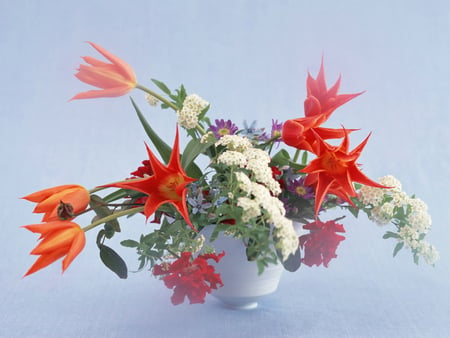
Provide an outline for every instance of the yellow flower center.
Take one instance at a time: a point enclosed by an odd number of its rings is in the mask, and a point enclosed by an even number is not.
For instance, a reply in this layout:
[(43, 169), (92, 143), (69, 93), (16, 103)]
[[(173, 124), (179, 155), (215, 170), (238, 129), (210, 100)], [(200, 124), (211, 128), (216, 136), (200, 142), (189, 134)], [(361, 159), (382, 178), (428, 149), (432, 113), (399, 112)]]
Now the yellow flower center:
[(218, 134), (222, 136), (227, 135), (231, 134), (230, 133), (230, 130), (227, 128), (222, 128), (218, 130)]
[(306, 194), (306, 190), (305, 187), (299, 186), (295, 188), (295, 191), (297, 195), (302, 196)]
[(162, 196), (169, 200), (181, 201), (182, 197), (182, 196), (177, 193), (177, 189), (181, 184), (185, 183), (185, 181), (182, 175), (177, 173), (178, 174), (173, 174), (168, 176), (160, 183), (163, 183), (159, 186), (159, 190)]
[(330, 152), (331, 153), (326, 153), (323, 157), (321, 161), (321, 163), (324, 169), (330, 174), (341, 174), (345, 172), (347, 168), (346, 163), (346, 162), (342, 160), (337, 158), (335, 154)]

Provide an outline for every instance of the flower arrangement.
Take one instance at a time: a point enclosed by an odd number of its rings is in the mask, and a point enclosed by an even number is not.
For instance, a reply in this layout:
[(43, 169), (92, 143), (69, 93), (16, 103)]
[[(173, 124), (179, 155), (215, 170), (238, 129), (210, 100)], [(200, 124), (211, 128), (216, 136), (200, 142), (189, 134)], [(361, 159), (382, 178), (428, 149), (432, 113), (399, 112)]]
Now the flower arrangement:
[[(39, 257), (24, 276), (30, 275), (62, 258), (63, 273), (86, 245), (85, 232), (98, 228), (97, 243), (103, 263), (121, 278), (126, 278), (128, 269), (121, 257), (104, 243), (122, 229), (119, 217), (143, 214), (147, 220), (152, 218), (148, 233), (136, 240), (132, 239), (121, 241), (122, 246), (136, 249), (140, 270), (148, 268), (173, 291), (172, 304), (181, 304), (187, 299), (192, 303), (203, 303), (207, 294), (223, 285), (220, 275), (210, 263), (218, 263), (227, 252), (216, 252), (213, 246), (218, 234), (225, 234), (245, 243), (247, 260), (254, 261), (260, 274), (271, 264), (282, 264), (288, 271), (295, 271), (303, 264), (309, 266), (327, 266), (334, 257), (345, 232), (341, 219), (321, 220), (328, 209), (339, 208), (357, 216), (362, 212), (379, 225), (392, 225), (383, 237), (395, 240), (394, 257), (401, 248), (410, 248), (416, 264), (421, 256), (428, 264), (434, 264), (439, 256), (437, 250), (423, 239), (431, 227), (431, 218), (423, 201), (402, 191), (400, 182), (392, 176), (385, 176), (377, 182), (367, 177), (361, 170), (357, 161), (370, 136), (351, 150), (349, 136), (356, 129), (326, 128), (322, 126), (336, 109), (361, 94), (339, 94), (340, 77), (330, 89), (326, 85), (323, 61), (316, 79), (308, 74), (304, 116), (281, 122), (273, 119), (271, 129), (257, 128), (255, 122), (240, 129), (232, 120), (216, 119), (213, 123), (208, 116), (210, 104), (196, 94), (188, 94), (184, 86), (172, 91), (163, 82), (152, 80), (161, 94), (138, 83), (133, 69), (124, 61), (98, 45), (90, 43), (109, 63), (86, 55), (75, 76), (82, 81), (99, 89), (76, 94), (71, 100), (123, 96), (135, 89), (143, 90), (150, 105), (173, 110), (177, 116), (173, 146), (166, 144), (153, 129), (133, 99), (132, 104), (152, 145), (146, 145), (148, 156), (137, 169), (122, 181), (100, 185), (89, 190), (80, 185), (70, 184), (45, 189), (23, 197), (27, 201), (37, 203), (33, 213), (43, 213), (41, 223), (23, 226), (29, 231), (40, 234), (39, 243), (30, 253)], [(83, 227), (73, 221), (79, 216), (88, 212), (96, 214), (91, 223)], [(179, 143), (179, 126), (185, 131), (190, 140), (182, 152)], [(195, 164), (198, 156), (206, 156), (209, 162), (205, 169)], [(303, 226), (301, 235), (294, 229), (293, 221)], [(210, 237), (205, 239), (204, 228), (212, 229)], [(334, 139), (337, 145), (329, 143)]]

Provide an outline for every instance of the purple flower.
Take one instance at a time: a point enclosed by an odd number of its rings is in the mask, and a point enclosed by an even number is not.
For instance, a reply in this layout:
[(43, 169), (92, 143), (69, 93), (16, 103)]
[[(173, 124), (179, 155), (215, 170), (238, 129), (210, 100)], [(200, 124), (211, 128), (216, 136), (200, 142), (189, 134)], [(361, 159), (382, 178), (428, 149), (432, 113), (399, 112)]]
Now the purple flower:
[(289, 182), (287, 186), (288, 191), (289, 191), (295, 195), (301, 197), (306, 200), (314, 198), (314, 190), (313, 188), (309, 186), (305, 186), (304, 181), (305, 181), (305, 177), (301, 177), (301, 178), (294, 180), (289, 181)]
[(281, 142), (281, 134), (283, 123), (278, 123), (278, 120), (273, 120), (272, 118), (272, 123), (271, 138), (279, 137), (273, 142)]
[(216, 126), (210, 126), (209, 128), (214, 134), (217, 139), (218, 139), (225, 135), (233, 135), (238, 131), (238, 127), (230, 120), (225, 121), (224, 119), (219, 119), (221, 120), (215, 119)]

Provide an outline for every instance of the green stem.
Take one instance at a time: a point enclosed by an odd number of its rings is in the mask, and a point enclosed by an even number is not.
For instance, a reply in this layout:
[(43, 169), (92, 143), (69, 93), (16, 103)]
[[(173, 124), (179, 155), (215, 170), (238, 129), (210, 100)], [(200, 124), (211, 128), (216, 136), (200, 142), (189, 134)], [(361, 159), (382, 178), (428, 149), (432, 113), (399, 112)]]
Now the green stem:
[(298, 157), (299, 159), (300, 152), (299, 148), (298, 150), (297, 148), (293, 158), (293, 162), (297, 163)]
[(110, 183), (100, 186), (98, 186), (94, 188), (89, 190), (88, 192), (91, 194), (95, 193), (95, 192), (110, 188), (117, 188), (113, 185), (120, 183), (137, 181), (143, 179), (141, 178), (133, 178), (135, 179), (130, 179), (118, 181)]
[(167, 248), (166, 249), (170, 254), (179, 259), (180, 257), (180, 256), (171, 250)]
[(82, 231), (86, 232), (94, 228), (99, 225), (118, 218), (123, 216), (130, 215), (135, 213), (142, 212), (144, 209), (143, 205), (142, 207), (132, 208), (113, 213), (113, 214), (109, 215), (98, 220), (83, 228)]
[(139, 84), (136, 84), (136, 88), (141, 90), (153, 96), (162, 102), (170, 107), (176, 112), (180, 109), (174, 104), (162, 96), (149, 89), (146, 87)]
[(201, 125), (197, 123), (196, 128), (200, 133), (202, 136), (206, 134), (206, 132)]

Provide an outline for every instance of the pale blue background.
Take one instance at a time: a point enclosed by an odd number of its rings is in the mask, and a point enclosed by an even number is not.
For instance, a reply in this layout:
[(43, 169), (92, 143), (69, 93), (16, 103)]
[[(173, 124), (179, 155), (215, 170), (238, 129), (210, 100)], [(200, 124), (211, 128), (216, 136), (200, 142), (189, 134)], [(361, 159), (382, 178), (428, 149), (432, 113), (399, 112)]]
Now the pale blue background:
[[(0, 96), (1, 100), (0, 131), (1, 170), (0, 337), (440, 337), (450, 335), (450, 298), (448, 197), (449, 183), (450, 4), (446, 1), (165, 1), (0, 1)], [(18, 197), (43, 188), (66, 183), (79, 183), (89, 187), (123, 178), (145, 158), (145, 137), (127, 97), (69, 102), (69, 97), (88, 88), (72, 76), (83, 55), (98, 55), (83, 41), (94, 41), (126, 60), (134, 67), (141, 83), (150, 85), (150, 78), (162, 79), (172, 88), (183, 82), (189, 91), (197, 93), (212, 103), (212, 117), (232, 118), (237, 121), (258, 119), (260, 126), (269, 125), (272, 118), (284, 120), (302, 115), (307, 70), (315, 76), (324, 54), (328, 83), (333, 83), (339, 74), (343, 74), (342, 93), (367, 92), (335, 112), (328, 125), (362, 129), (351, 138), (354, 146), (372, 130), (372, 136), (360, 160), (367, 175), (376, 178), (390, 173), (401, 179), (405, 190), (428, 202), (434, 228), (427, 238), (440, 249), (442, 259), (435, 268), (414, 265), (408, 252), (401, 252), (395, 260), (390, 257), (394, 243), (380, 239), (384, 231), (365, 219), (346, 219), (347, 238), (329, 268), (303, 268), (297, 273), (284, 275), (278, 292), (264, 300), (256, 311), (239, 312), (222, 309), (212, 297), (202, 306), (172, 306), (169, 301), (171, 292), (148, 273), (132, 274), (127, 281), (117, 279), (98, 261), (94, 233), (88, 234), (88, 246), (62, 277), (59, 263), (25, 279), (20, 278), (35, 259), (27, 254), (36, 245), (36, 237), (18, 226), (39, 221), (39, 217), (31, 214), (32, 205)], [(173, 142), (175, 115), (147, 107), (140, 92), (132, 93), (167, 141)], [(132, 237), (151, 227), (136, 217), (116, 241)], [(133, 270), (136, 266), (134, 251), (116, 246)]]

